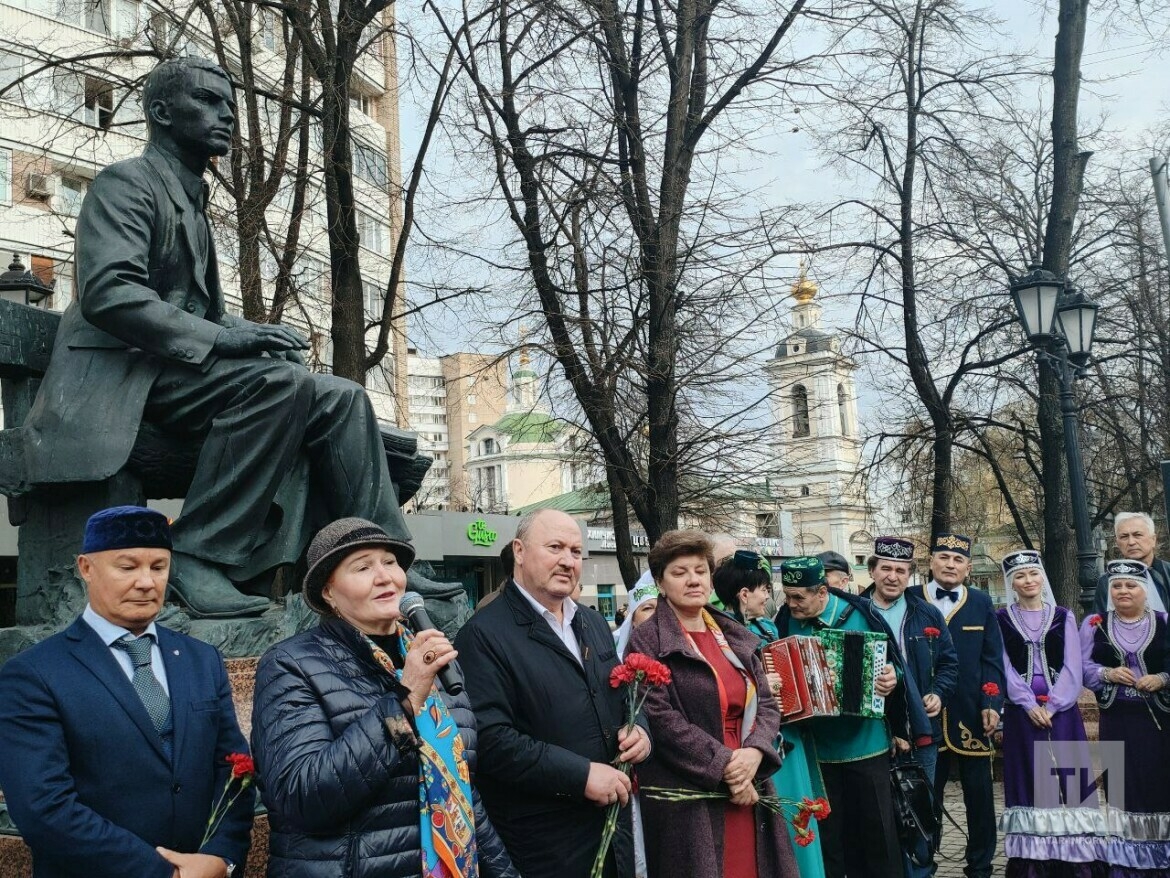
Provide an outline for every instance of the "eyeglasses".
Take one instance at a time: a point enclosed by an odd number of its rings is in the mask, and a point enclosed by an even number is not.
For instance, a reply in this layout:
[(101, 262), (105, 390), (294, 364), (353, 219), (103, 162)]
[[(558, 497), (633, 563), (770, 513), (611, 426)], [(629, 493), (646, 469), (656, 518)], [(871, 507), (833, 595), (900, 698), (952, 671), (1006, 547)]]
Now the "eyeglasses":
[(770, 563), (761, 555), (755, 551), (741, 549), (735, 551), (732, 557), (732, 565), (738, 569), (745, 570), (752, 570), (759, 569), (765, 571), (771, 580), (772, 572)]

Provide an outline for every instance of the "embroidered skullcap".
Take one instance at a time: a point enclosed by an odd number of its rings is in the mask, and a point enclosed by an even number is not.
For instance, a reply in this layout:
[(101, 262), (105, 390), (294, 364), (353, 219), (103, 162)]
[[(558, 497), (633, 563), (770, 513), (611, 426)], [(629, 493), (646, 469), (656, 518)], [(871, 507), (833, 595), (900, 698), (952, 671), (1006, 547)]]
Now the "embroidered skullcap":
[(1110, 582), (1117, 579), (1133, 579), (1146, 583), (1148, 575), (1148, 567), (1143, 562), (1129, 559), (1117, 559), (1106, 562), (1105, 572)]
[(135, 506), (121, 506), (104, 509), (94, 514), (87, 520), (81, 552), (85, 554), (128, 548), (155, 548), (172, 549), (171, 529), (167, 517), (156, 510)]
[(960, 554), (966, 557), (971, 558), (972, 542), (970, 538), (962, 534), (946, 532), (935, 534), (931, 549), (932, 554), (945, 551)]
[(890, 536), (883, 536), (876, 539), (874, 545), (874, 556), (881, 559), (912, 562), (914, 554), (914, 544), (910, 541), (902, 538)]
[(1013, 552), (1005, 556), (1001, 563), (1004, 575), (1010, 577), (1017, 571), (1022, 569), (1035, 568), (1043, 570), (1043, 563), (1039, 551), (1025, 549)]
[(821, 560), (817, 557), (804, 556), (783, 561), (781, 565), (781, 584), (785, 587), (794, 587), (813, 588), (825, 584), (825, 568)]

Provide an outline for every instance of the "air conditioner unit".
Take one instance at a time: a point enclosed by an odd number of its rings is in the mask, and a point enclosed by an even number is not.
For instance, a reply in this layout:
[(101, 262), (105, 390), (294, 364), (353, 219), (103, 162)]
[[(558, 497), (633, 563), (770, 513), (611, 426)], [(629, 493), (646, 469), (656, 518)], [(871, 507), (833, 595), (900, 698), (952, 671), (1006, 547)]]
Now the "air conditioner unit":
[(50, 174), (28, 172), (26, 183), (26, 193), (29, 198), (41, 200), (48, 200), (56, 193), (56, 178)]

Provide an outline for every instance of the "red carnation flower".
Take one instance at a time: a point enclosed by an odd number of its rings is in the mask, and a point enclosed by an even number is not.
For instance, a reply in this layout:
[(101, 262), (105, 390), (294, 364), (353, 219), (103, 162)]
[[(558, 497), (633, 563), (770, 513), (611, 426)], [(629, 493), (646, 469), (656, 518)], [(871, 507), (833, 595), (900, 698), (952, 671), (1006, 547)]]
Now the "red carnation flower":
[(808, 847), (815, 839), (815, 835), (809, 831), (807, 834), (798, 834), (795, 840), (796, 844), (802, 847)]
[(936, 638), (940, 636), (941, 632), (938, 628), (932, 627), (925, 627), (923, 630), (924, 635), (929, 638)]
[(1049, 699), (1049, 695), (1037, 695), (1036, 699), (1039, 704), (1044, 704), (1048, 703)]
[(636, 680), (636, 673), (634, 669), (627, 664), (623, 663), (613, 668), (611, 672), (609, 681), (612, 688), (619, 688), (624, 685), (628, 685), (633, 684)]
[(994, 682), (988, 682), (982, 685), (982, 692), (987, 696), (991, 698), (999, 696), (1000, 692), (998, 685)]
[(650, 686), (664, 686), (669, 684), (671, 679), (670, 670), (663, 664), (643, 654), (637, 653), (631, 653), (626, 658), (624, 664), (632, 669), (635, 673), (644, 674), (644, 678)]
[(233, 753), (226, 756), (226, 761), (232, 765), (232, 770), (231, 774), (232, 778), (251, 778), (255, 773), (255, 766), (253, 758), (250, 755), (242, 753)]
[(1102, 616), (1098, 614), (1095, 614), (1088, 619), (1089, 625), (1094, 628), (1099, 626), (1103, 621)]

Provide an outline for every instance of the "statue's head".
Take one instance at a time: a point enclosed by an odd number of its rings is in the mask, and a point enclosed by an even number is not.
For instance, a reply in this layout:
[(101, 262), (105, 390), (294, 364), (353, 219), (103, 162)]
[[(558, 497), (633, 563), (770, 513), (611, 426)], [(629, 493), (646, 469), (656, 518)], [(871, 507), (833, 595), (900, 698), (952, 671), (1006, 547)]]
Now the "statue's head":
[(145, 79), (142, 98), (151, 142), (174, 148), (182, 152), (209, 158), (226, 154), (230, 147), (235, 121), (235, 105), (232, 82), (226, 71), (208, 59), (192, 56), (184, 56), (161, 62)]

